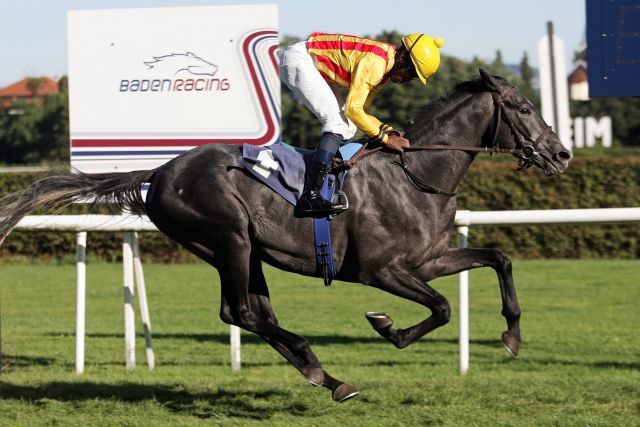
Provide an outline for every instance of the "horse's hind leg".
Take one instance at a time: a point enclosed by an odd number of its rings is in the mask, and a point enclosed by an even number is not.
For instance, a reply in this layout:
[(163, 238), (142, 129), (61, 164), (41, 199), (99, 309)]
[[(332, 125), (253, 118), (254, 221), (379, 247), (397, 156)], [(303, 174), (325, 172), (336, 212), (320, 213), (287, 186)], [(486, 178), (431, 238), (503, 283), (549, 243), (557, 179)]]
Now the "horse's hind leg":
[(314, 385), (321, 385), (323, 381), (323, 376), (320, 364), (315, 355), (311, 350), (307, 340), (280, 327), (270, 306), (265, 303), (268, 299), (268, 293), (262, 272), (259, 259), (252, 257), (250, 243), (246, 242), (249, 246), (246, 250), (238, 251), (240, 245), (235, 245), (234, 252), (242, 252), (237, 255), (228, 254), (218, 267), (220, 273), (223, 296), (222, 300), (221, 315), (222, 320), (228, 323), (233, 324), (261, 336), (288, 360)]
[(432, 273), (433, 277), (437, 277), (454, 274), (474, 268), (485, 267), (492, 267), (496, 272), (498, 277), (502, 301), (502, 315), (506, 318), (508, 329), (502, 335), (502, 342), (513, 357), (517, 357), (521, 341), (519, 321), (521, 313), (517, 298), (512, 275), (512, 267), (510, 259), (501, 251), (496, 249), (474, 248), (450, 248), (443, 256), (438, 259)]
[(264, 277), (262, 272), (260, 259), (252, 253), (252, 246), (247, 231), (247, 224), (242, 222), (238, 214), (229, 207), (230, 215), (203, 220), (203, 216), (179, 204), (165, 202), (159, 197), (149, 199), (149, 215), (161, 231), (216, 268), (220, 274), (222, 298), (220, 317), (224, 321), (255, 333), (263, 338), (301, 372), (313, 384), (325, 386), (330, 389), (335, 400), (342, 401), (357, 394), (357, 390), (351, 386), (334, 379), (323, 371), (307, 340), (280, 327), (272, 310)]
[(217, 266), (220, 275), (223, 295), (223, 301), (221, 309), (221, 317), (223, 321), (240, 327), (261, 337), (293, 365), (313, 384), (318, 386), (322, 385), (332, 390), (334, 399), (341, 401), (357, 394), (357, 390), (350, 386), (346, 385), (325, 375), (318, 360), (306, 339), (280, 327), (270, 304), (266, 283), (262, 272), (260, 259), (256, 255), (252, 254), (250, 241), (235, 241), (226, 253), (225, 259), (220, 261)]
[[(251, 278), (249, 288), (249, 295), (252, 308), (254, 312), (259, 314), (265, 321), (276, 327), (280, 328), (275, 314), (270, 301), (267, 285), (262, 270), (260, 260), (254, 260), (251, 264)], [(338, 380), (330, 376), (325, 370), (322, 371), (323, 377), (322, 386), (331, 390), (333, 399), (341, 402), (358, 395), (357, 389), (351, 385)], [(262, 338), (295, 366), (309, 379), (307, 369), (304, 365), (301, 365), (300, 357), (287, 346), (283, 343), (266, 335), (259, 334)], [(315, 359), (310, 347), (307, 348), (311, 355)], [(320, 383), (312, 381), (313, 385), (320, 385)]]

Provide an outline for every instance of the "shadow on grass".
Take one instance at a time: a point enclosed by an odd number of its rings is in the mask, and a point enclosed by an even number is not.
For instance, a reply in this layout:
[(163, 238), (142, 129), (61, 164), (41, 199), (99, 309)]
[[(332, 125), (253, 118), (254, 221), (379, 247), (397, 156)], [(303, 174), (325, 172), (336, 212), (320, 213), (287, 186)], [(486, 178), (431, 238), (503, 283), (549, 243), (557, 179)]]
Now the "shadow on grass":
[(185, 391), (181, 385), (145, 385), (134, 383), (111, 384), (86, 382), (56, 382), (46, 383), (39, 386), (25, 386), (0, 381), (0, 400), (17, 400), (31, 402), (35, 405), (46, 405), (46, 400), (75, 403), (86, 401), (100, 400), (130, 403), (151, 402), (178, 414), (202, 418), (211, 418), (223, 416), (253, 419), (267, 419), (278, 413), (293, 415), (303, 415), (309, 410), (305, 404), (293, 401), (290, 393), (274, 389), (258, 391), (220, 389), (214, 392), (199, 392)]
[(47, 366), (51, 365), (56, 361), (53, 358), (35, 357), (2, 354), (2, 368), (16, 367), (37, 366)]
[[(371, 337), (355, 336), (328, 335), (303, 335), (312, 345), (341, 345), (364, 344), (375, 344), (392, 345), (383, 338), (378, 336)], [(185, 340), (199, 342), (209, 342), (227, 344), (230, 342), (229, 334), (193, 333), (152, 333), (153, 340)], [(265, 342), (256, 335), (245, 332), (242, 335), (242, 344), (261, 344)], [(92, 338), (111, 338), (124, 339), (124, 333), (88, 333), (85, 337)], [(428, 337), (422, 339), (418, 342), (430, 343), (445, 344), (453, 344), (458, 345), (458, 339), (436, 339)], [(470, 341), (471, 344), (494, 347), (501, 342), (496, 339), (476, 339)], [(47, 336), (68, 337), (75, 337), (75, 333), (69, 333), (52, 332), (43, 334)], [(141, 338), (145, 336), (139, 332), (138, 337)]]
[[(627, 362), (611, 360), (613, 361), (593, 361), (571, 360), (548, 358), (530, 358), (528, 359), (523, 359), (524, 362), (532, 365), (549, 366), (557, 365), (558, 366), (586, 366), (597, 369), (608, 370), (625, 370), (640, 371), (640, 362)], [(509, 362), (501, 362), (505, 364)]]

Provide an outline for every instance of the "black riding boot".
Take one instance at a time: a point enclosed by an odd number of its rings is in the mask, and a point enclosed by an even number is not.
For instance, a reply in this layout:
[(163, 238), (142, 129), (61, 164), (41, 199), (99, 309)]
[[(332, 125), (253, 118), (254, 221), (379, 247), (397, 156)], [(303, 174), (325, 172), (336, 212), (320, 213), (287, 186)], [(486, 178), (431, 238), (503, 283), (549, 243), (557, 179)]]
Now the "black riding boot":
[(338, 214), (346, 210), (347, 206), (343, 204), (333, 204), (329, 201), (323, 198), (320, 193), (326, 177), (331, 168), (331, 163), (342, 141), (342, 136), (331, 133), (324, 133), (314, 155), (313, 161), (305, 177), (304, 189), (300, 199), (296, 207), (296, 212), (301, 215), (308, 216)]
[(320, 192), (331, 166), (317, 162), (313, 162), (305, 180), (305, 189), (296, 207), (296, 211), (300, 214), (306, 216), (324, 215), (337, 214), (345, 211), (348, 206), (341, 204), (333, 204), (329, 201), (323, 198)]

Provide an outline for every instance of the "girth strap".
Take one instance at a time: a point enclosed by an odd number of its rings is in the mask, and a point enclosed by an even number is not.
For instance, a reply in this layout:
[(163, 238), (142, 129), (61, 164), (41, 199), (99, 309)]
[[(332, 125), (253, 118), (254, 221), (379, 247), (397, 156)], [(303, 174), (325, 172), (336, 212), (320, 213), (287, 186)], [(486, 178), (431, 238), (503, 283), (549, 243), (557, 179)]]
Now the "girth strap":
[[(334, 261), (331, 240), (329, 218), (328, 216), (325, 217), (313, 217), (314, 237), (314, 243), (316, 256), (317, 272), (323, 278), (325, 286), (329, 286), (336, 275), (336, 271)], [(327, 200), (332, 200), (335, 185), (330, 182), (332, 182), (329, 176), (327, 176), (320, 192), (322, 196)]]

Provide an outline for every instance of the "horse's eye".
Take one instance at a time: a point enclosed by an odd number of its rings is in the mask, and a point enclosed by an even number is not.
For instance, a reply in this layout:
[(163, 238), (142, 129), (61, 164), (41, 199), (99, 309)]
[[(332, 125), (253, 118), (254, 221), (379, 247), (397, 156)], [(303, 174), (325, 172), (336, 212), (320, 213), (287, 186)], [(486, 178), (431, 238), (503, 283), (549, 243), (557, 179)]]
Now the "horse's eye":
[(525, 115), (529, 115), (531, 112), (529, 108), (527, 107), (521, 107), (519, 111), (521, 114)]

